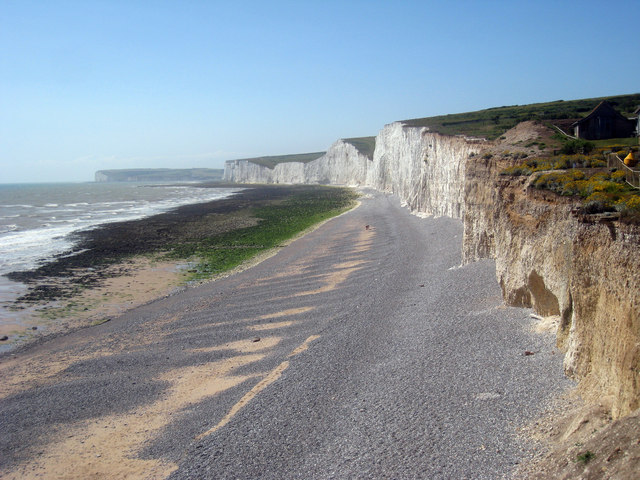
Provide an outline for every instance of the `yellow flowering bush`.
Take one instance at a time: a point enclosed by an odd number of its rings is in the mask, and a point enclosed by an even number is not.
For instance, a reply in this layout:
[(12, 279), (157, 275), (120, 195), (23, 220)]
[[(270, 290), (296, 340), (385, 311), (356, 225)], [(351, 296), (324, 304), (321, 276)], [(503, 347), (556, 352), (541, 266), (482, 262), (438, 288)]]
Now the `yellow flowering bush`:
[(567, 154), (549, 158), (532, 158), (522, 164), (513, 166), (504, 170), (499, 174), (512, 176), (525, 175), (530, 175), (535, 172), (544, 171), (533, 183), (534, 188), (548, 190), (564, 196), (577, 196), (583, 199), (583, 212), (588, 213), (599, 213), (617, 210), (621, 212), (621, 218), (626, 218), (629, 222), (640, 223), (640, 192), (632, 189), (626, 182), (626, 175), (624, 171), (617, 170), (612, 172), (600, 170), (590, 174), (593, 170), (582, 171), (575, 167), (588, 168), (606, 167), (606, 163), (596, 155)]
[(625, 201), (624, 202), (624, 208), (630, 210), (635, 210), (640, 211), (640, 195), (634, 195), (630, 197)]
[(640, 224), (640, 194), (634, 194), (621, 199), (616, 203), (615, 207), (620, 213), (620, 219), (625, 223), (629, 223)]
[(588, 185), (588, 181), (582, 180), (573, 180), (564, 184), (561, 192), (560, 193), (565, 196), (575, 196), (580, 195), (581, 191), (586, 191)]
[(623, 170), (618, 170), (610, 174), (610, 176), (611, 180), (617, 183), (622, 183), (624, 182), (626, 178), (626, 174)]

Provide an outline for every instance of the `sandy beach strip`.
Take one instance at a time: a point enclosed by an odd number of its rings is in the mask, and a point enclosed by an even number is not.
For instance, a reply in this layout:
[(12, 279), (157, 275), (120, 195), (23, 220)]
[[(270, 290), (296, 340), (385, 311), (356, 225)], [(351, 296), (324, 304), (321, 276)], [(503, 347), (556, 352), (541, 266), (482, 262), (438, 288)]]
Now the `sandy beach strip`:
[[(10, 337), (3, 343), (13, 346), (23, 345), (40, 337), (56, 334), (82, 327), (101, 324), (131, 309), (176, 292), (184, 288), (188, 265), (183, 262), (155, 260), (149, 257), (137, 256), (105, 268), (105, 280), (67, 298), (47, 301), (43, 300), (10, 312), (12, 322), (0, 324), (0, 336)], [(48, 285), (65, 282), (66, 278), (46, 279)]]

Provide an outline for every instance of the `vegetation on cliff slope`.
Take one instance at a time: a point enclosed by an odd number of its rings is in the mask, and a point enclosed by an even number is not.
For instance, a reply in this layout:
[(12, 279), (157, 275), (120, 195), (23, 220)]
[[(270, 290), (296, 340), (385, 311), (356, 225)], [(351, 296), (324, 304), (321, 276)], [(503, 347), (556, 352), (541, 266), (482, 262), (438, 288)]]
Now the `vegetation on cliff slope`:
[(582, 211), (588, 214), (617, 211), (621, 213), (622, 219), (633, 220), (640, 217), (640, 191), (632, 187), (625, 182), (626, 172), (613, 168), (609, 170), (601, 155), (577, 155), (563, 155), (544, 158), (531, 158), (520, 164), (504, 169), (500, 174), (504, 176), (528, 176), (537, 173), (537, 177), (532, 183), (533, 187), (551, 191), (559, 195), (579, 197), (582, 201)]

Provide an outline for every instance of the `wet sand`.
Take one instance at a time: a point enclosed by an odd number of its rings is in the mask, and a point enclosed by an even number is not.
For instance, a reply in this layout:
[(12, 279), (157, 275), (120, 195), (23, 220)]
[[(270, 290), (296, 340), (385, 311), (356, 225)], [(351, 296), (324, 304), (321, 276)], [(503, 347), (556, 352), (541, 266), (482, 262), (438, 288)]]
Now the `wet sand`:
[[(0, 325), (0, 335), (8, 335), (10, 339), (4, 342), (8, 346), (23, 345), (44, 336), (57, 334), (90, 325), (96, 325), (108, 321), (112, 318), (155, 299), (175, 293), (183, 288), (186, 277), (185, 269), (189, 267), (185, 263), (166, 261), (155, 261), (147, 257), (138, 256), (104, 268), (104, 279), (74, 295), (59, 299), (41, 300), (24, 304), (24, 308), (16, 311), (9, 311), (4, 317), (14, 321)], [(47, 285), (61, 284), (60, 288), (64, 288), (68, 278), (46, 278)]]

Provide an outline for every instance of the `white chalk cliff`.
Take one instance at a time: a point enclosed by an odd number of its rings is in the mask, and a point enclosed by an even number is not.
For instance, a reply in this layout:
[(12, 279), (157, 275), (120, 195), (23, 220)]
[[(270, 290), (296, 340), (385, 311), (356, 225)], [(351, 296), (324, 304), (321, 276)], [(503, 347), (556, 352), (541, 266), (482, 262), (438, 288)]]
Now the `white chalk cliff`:
[(482, 142), (456, 137), (450, 137), (431, 133), (425, 128), (411, 128), (397, 122), (384, 127), (377, 136), (374, 154), (372, 160), (361, 153), (347, 141), (339, 140), (330, 147), (326, 154), (314, 161), (305, 164), (293, 162), (279, 164), (272, 169), (243, 160), (226, 161), (224, 180), (241, 183), (316, 183), (370, 187), (382, 191), (397, 194), (414, 211), (429, 215), (462, 218), (464, 203), (465, 160), (482, 149)]

